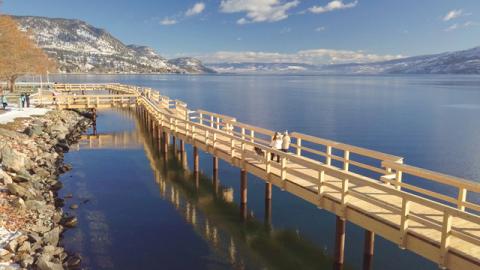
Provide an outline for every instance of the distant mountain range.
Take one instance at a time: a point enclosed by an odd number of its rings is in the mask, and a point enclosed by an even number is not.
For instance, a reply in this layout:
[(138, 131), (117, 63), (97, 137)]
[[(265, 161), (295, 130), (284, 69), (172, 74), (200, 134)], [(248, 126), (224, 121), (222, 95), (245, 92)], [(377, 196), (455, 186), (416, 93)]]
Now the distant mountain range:
[(387, 61), (368, 63), (358, 63), (323, 65), (312, 65), (300, 63), (228, 63), (206, 64), (209, 67), (221, 73), (286, 73), (309, 74), (402, 74), (480, 74), (480, 47), (476, 47), (468, 50), (421, 56), (411, 57)]
[(19, 24), (21, 29), (29, 31), (33, 36), (39, 46), (44, 49), (49, 56), (57, 60), (61, 72), (70, 73), (212, 73), (216, 71), (203, 66), (199, 60), (187, 57), (168, 60), (159, 55), (151, 48), (139, 45), (126, 45), (106, 31), (92, 26), (83, 21), (78, 20), (25, 16), (14, 16)]
[(480, 46), (467, 50), (437, 54), (412, 57), (387, 61), (368, 63), (358, 63), (323, 65), (317, 65), (301, 63), (218, 63), (204, 64), (198, 59), (187, 57), (172, 59), (168, 60), (158, 54), (150, 47), (138, 45), (126, 45), (106, 31), (92, 26), (83, 21), (78, 20), (25, 16), (15, 16), (21, 28), (32, 33), (39, 46), (43, 48), (51, 57), (57, 59), (60, 71), (68, 73), (192, 73), (197, 74), (214, 73), (291, 74), (431, 74), (480, 74)]

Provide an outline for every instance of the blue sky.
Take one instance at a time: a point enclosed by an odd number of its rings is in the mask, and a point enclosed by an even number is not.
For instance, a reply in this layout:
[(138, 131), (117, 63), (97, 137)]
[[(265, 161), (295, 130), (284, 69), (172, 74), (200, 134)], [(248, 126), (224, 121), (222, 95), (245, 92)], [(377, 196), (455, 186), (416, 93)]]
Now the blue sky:
[(480, 45), (480, 0), (270, 0), (203, 0), (198, 1), (182, 0), (171, 1), (123, 0), (5, 0), (1, 11), (15, 15), (33, 15), (81, 19), (97, 27), (106, 29), (126, 44), (139, 44), (151, 46), (166, 57), (189, 55), (196, 56), (208, 62), (216, 62), (224, 60), (253, 61), (273, 61), (324, 62), (373, 61), (401, 56), (410, 56), (471, 48)]

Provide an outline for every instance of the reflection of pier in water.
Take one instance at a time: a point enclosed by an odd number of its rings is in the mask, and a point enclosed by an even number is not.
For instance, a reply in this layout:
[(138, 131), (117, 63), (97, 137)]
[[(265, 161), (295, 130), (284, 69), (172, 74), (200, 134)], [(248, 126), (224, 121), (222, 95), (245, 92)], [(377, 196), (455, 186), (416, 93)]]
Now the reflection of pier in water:
[[(181, 145), (173, 145), (174, 152), (162, 153), (159, 149), (158, 141), (154, 139), (140, 127), (139, 140), (143, 142), (146, 155), (149, 160), (162, 198), (171, 202), (179, 212), (212, 247), (217, 256), (228, 259), (229, 263), (236, 269), (266, 268), (271, 269), (330, 269), (334, 259), (326, 257), (324, 250), (320, 249), (308, 240), (304, 239), (295, 231), (283, 230), (276, 231), (271, 228), (271, 203), (266, 204), (266, 214), (264, 223), (260, 222), (247, 213), (246, 204), (236, 205), (233, 201), (234, 188), (221, 186), (217, 170), (212, 180), (198, 173), (189, 171), (187, 163), (187, 152), (182, 150)], [(257, 267), (260, 263), (264, 267)]]

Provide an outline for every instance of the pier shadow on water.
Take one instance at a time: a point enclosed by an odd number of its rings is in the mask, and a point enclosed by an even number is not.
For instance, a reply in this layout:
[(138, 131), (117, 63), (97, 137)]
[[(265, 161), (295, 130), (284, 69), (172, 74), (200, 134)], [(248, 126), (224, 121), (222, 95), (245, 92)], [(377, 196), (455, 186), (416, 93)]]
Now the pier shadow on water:
[[(340, 267), (333, 265), (333, 259), (320, 247), (294, 230), (286, 229), (275, 229), (271, 222), (271, 205), (266, 204), (264, 218), (254, 217), (245, 205), (234, 203), (234, 193), (239, 191), (222, 185), (217, 173), (212, 177), (189, 171), (187, 152), (181, 152), (170, 145), (167, 154), (162, 153), (158, 140), (151, 136), (132, 111), (119, 110), (115, 111), (102, 111), (99, 116), (95, 134), (85, 135), (66, 157), (66, 161), (73, 164), (74, 170), (62, 176), (64, 186), (60, 196), (73, 195), (72, 199), (66, 199), (65, 212), (78, 216), (79, 226), (65, 233), (62, 242), (67, 251), (78, 252), (83, 259), (82, 266), (87, 269), (340, 269), (354, 269), (348, 265)], [(74, 204), (78, 205), (78, 209), (69, 209)]]

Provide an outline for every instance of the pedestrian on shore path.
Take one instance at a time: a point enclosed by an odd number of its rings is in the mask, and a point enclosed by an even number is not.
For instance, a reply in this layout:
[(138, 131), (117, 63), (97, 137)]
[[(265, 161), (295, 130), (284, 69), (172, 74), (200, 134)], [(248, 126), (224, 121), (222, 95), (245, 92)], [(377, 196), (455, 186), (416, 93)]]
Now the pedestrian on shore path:
[[(276, 132), (272, 139), (270, 146), (274, 149), (280, 151), (282, 147), (282, 135), (278, 132)], [(271, 153), (271, 160), (273, 161), (275, 158), (276, 156), (276, 161), (279, 162), (280, 162), (280, 156), (274, 153)]]
[(3, 110), (6, 110), (6, 108), (8, 105), (8, 101), (6, 95), (3, 95), (1, 100), (2, 102)]
[(23, 109), (25, 106), (25, 95), (22, 93), (19, 98), (19, 102), (20, 100), (19, 104), (20, 110), (24, 110)]
[(282, 148), (281, 150), (286, 153), (288, 153), (290, 147), (291, 139), (288, 133), (288, 131), (285, 131), (283, 136), (282, 139)]
[(26, 99), (27, 108), (30, 108), (30, 93), (28, 93), (25, 95)]

